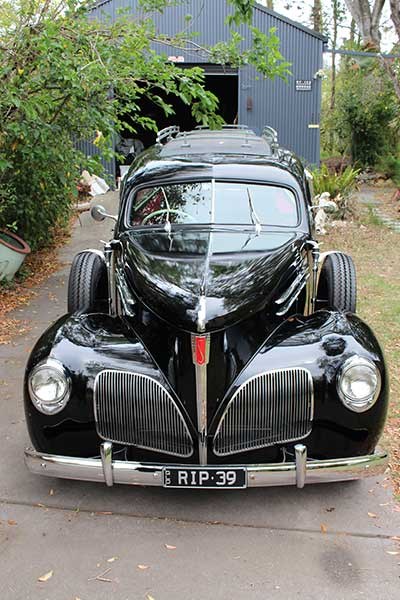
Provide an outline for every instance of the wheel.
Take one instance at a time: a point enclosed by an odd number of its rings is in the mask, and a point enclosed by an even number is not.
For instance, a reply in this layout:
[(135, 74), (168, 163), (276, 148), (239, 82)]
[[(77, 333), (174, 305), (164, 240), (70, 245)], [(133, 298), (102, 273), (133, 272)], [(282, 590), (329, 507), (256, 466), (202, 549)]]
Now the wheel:
[(106, 300), (108, 296), (107, 281), (107, 269), (104, 259), (97, 253), (90, 251), (85, 251), (76, 255), (72, 263), (69, 277), (68, 288), (68, 312), (74, 312), (83, 310), (88, 311), (94, 309), (99, 302)]
[(317, 291), (317, 308), (330, 308), (344, 312), (356, 313), (356, 273), (354, 264), (352, 258), (345, 254), (339, 252), (335, 252), (327, 255), (322, 266), (319, 279)]

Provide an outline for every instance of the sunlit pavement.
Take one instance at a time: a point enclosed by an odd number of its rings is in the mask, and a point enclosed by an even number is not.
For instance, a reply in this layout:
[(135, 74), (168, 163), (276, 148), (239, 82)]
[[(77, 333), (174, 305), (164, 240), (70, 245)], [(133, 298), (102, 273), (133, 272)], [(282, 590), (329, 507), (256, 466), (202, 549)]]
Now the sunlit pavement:
[[(400, 514), (393, 503), (389, 481), (384, 479), (296, 488), (271, 488), (242, 491), (184, 491), (116, 486), (108, 489), (104, 485), (35, 477), (26, 471), (23, 461), (23, 449), (29, 442), (24, 420), (22, 397), (23, 372), (28, 353), (43, 330), (66, 310), (66, 285), (70, 260), (79, 249), (99, 246), (99, 239), (108, 239), (112, 226), (111, 221), (95, 224), (85, 212), (77, 223), (71, 242), (60, 251), (60, 259), (64, 266), (41, 286), (31, 304), (12, 316), (29, 321), (30, 330), (0, 348), (1, 463), (0, 467), (0, 600), (103, 600), (172, 599), (199, 600), (263, 599), (276, 598), (314, 600), (349, 600), (361, 598), (388, 600), (400, 598), (400, 544), (392, 537), (400, 535)], [(116, 210), (117, 194), (109, 194), (99, 200), (111, 210)]]

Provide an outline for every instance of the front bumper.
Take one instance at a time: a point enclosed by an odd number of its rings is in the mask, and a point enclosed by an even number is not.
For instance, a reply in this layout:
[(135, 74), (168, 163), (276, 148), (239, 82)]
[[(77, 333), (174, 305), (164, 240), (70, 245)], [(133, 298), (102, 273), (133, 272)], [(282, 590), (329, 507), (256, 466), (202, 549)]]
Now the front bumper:
[[(319, 483), (352, 480), (381, 474), (386, 470), (388, 463), (387, 453), (378, 449), (371, 455), (324, 460), (308, 460), (306, 446), (299, 444), (295, 447), (297, 459), (293, 462), (250, 465), (229, 465), (233, 467), (244, 467), (247, 471), (247, 487), (295, 485), (301, 489), (307, 483)], [(81, 458), (44, 454), (31, 449), (25, 449), (25, 462), (29, 470), (33, 473), (47, 476), (106, 483), (107, 485), (120, 484), (143, 486), (163, 486), (163, 469), (170, 465), (151, 464), (128, 461), (112, 460), (112, 445), (108, 442), (101, 444), (101, 458)], [(185, 469), (190, 469), (190, 465), (181, 465)], [(220, 467), (230, 469), (226, 464)], [(199, 468), (199, 464), (192, 467)]]

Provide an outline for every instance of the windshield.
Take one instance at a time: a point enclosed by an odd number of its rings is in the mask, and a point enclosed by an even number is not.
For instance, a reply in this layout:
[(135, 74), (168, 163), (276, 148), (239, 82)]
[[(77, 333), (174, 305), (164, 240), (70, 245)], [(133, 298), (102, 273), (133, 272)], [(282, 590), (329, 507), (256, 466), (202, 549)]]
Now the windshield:
[(298, 212), (296, 199), (294, 194), (291, 190), (281, 187), (269, 185), (231, 182), (210, 182), (179, 183), (178, 184), (144, 188), (137, 191), (131, 205), (130, 224), (134, 226), (144, 225), (193, 224), (209, 224), (259, 226), (264, 225), (293, 227), (298, 224)]

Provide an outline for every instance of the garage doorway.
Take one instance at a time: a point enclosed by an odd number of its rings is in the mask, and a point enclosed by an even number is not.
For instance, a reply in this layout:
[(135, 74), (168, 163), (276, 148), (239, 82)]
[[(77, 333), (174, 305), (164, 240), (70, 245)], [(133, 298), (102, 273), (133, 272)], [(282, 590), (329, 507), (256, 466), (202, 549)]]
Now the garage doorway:
[[(205, 72), (205, 87), (219, 98), (219, 113), (227, 124), (237, 123), (239, 92), (239, 79), (237, 69), (223, 68), (219, 65), (205, 64), (184, 64), (183, 69), (201, 65)], [(178, 125), (182, 131), (190, 131), (198, 125), (191, 114), (190, 108), (179, 99), (171, 95), (160, 94), (163, 100), (172, 106), (174, 114), (166, 116), (160, 107), (145, 97), (140, 103), (141, 114), (151, 117), (156, 121), (159, 130), (171, 125)], [(155, 143), (156, 137), (155, 132), (137, 128), (137, 137), (146, 148)], [(132, 132), (122, 132), (122, 138), (132, 138)], [(134, 121), (125, 116), (125, 120), (130, 124), (135, 125)]]

